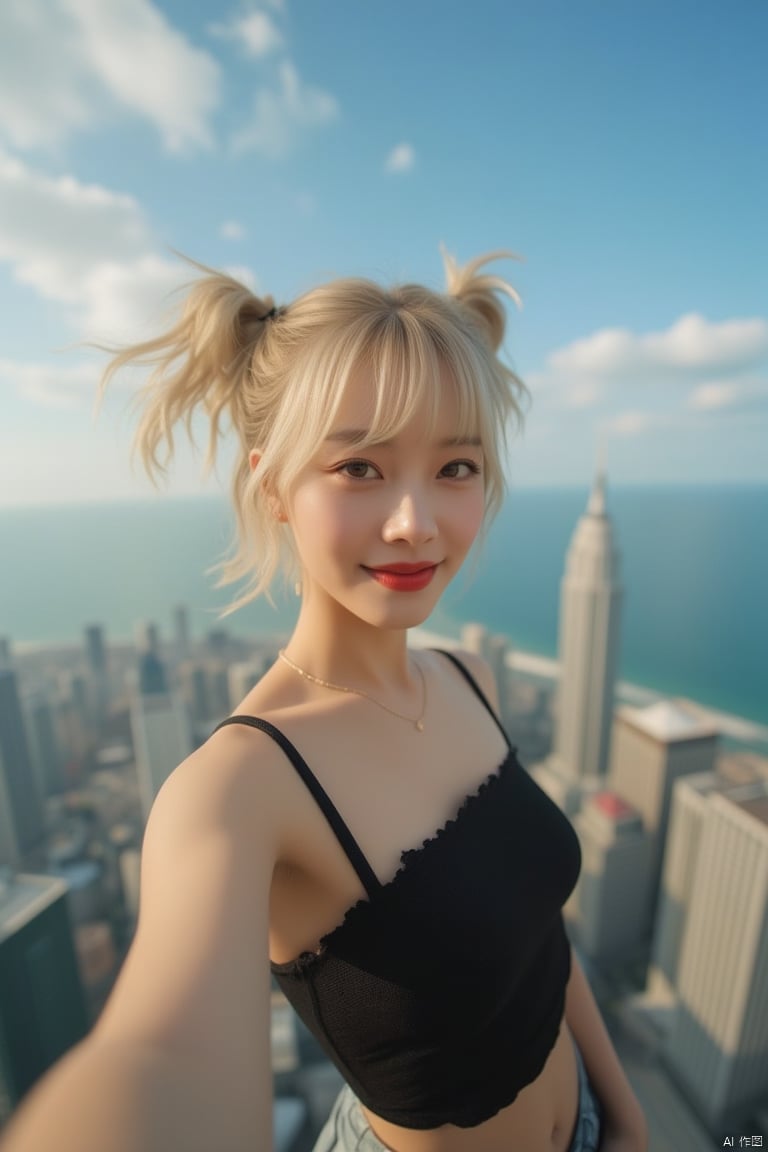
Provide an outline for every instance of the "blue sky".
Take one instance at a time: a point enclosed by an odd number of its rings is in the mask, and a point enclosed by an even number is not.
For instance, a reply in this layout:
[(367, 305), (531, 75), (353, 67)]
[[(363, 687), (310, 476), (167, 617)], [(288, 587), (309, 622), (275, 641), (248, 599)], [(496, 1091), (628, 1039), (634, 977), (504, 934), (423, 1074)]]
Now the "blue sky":
[[(367, 0), (269, 0), (213, 3), (196, 0), (4, 0), (0, 11), (0, 505), (145, 497), (153, 491), (128, 465), (131, 424), (124, 411), (136, 379), (121, 382), (95, 424), (91, 413), (101, 358), (77, 345), (85, 339), (138, 339), (158, 324), (173, 288), (189, 276), (171, 249), (235, 272), (282, 303), (321, 280), (347, 274), (442, 284), (441, 242), (461, 261), (495, 248), (513, 249), (525, 262), (502, 266), (524, 297), (522, 312), (510, 311), (508, 354), (533, 395), (525, 435), (513, 445), (509, 472), (515, 485), (587, 485), (602, 443), (613, 484), (768, 482), (768, 68), (768, 6), (761, 0), (648, 0), (642, 5), (626, 0), (482, 0), (375, 4)], [(200, 491), (199, 460), (182, 451), (166, 491), (173, 497)], [(228, 480), (226, 453), (218, 484)]]

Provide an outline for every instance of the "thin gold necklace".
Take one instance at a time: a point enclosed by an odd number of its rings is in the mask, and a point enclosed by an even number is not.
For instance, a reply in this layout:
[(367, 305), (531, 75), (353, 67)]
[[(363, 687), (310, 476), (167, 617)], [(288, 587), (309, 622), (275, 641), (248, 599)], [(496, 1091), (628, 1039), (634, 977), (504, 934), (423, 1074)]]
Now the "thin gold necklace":
[(282, 648), (278, 653), (278, 657), (297, 673), (307, 680), (318, 685), (332, 690), (350, 694), (355, 694), (368, 700), (389, 713), (412, 724), (419, 733), (424, 732), (424, 718), (427, 702), (427, 690), (426, 681), (420, 665), (416, 662), (416, 666), (421, 680), (423, 691), (423, 702), (421, 712), (415, 720), (408, 716), (396, 711), (364, 691), (332, 683), (308, 672), (299, 666), (288, 657)]

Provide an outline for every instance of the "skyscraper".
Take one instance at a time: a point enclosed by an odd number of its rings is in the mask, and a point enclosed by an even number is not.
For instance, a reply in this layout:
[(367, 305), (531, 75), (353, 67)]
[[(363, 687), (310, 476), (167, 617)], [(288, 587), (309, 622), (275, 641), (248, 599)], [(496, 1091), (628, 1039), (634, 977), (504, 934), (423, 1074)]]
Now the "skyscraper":
[(175, 694), (138, 695), (131, 707), (131, 721), (141, 802), (145, 820), (148, 816), (153, 802), (162, 785), (177, 765), (191, 753), (193, 746), (191, 727), (186, 707), (180, 697)]
[(85, 645), (89, 673), (87, 690), (90, 718), (97, 728), (103, 723), (108, 712), (111, 696), (107, 647), (105, 640), (104, 629), (101, 625), (93, 624), (85, 627)]
[(666, 1050), (668, 1063), (713, 1127), (738, 1120), (740, 1111), (765, 1101), (768, 1091), (768, 783), (761, 781), (720, 792), (712, 791), (704, 798), (699, 842), (677, 973), (678, 1002)]
[(598, 962), (629, 960), (643, 940), (642, 928), (649, 898), (652, 861), (652, 839), (644, 829), (638, 812), (613, 792), (606, 790), (593, 795), (574, 819), (582, 851), (582, 867), (577, 886), (566, 912), (577, 920), (579, 945), (590, 958)]
[(680, 956), (691, 895), (696, 878), (698, 854), (707, 796), (714, 791), (723, 791), (723, 780), (714, 772), (705, 772), (680, 778), (673, 788), (669, 823), (663, 860), (663, 872), (658, 895), (651, 966), (649, 970), (649, 988), (662, 991), (667, 996), (676, 988)]
[(47, 692), (39, 690), (25, 694), (23, 704), (26, 717), (31, 757), (35, 768), (39, 788), (43, 797), (54, 795), (63, 791), (62, 756), (56, 725), (55, 709)]
[(85, 644), (88, 666), (92, 675), (97, 678), (103, 677), (107, 670), (107, 653), (103, 625), (93, 624), (85, 627)]
[(188, 607), (183, 603), (175, 607), (173, 611), (173, 626), (174, 640), (177, 660), (183, 660), (188, 657), (190, 648), (190, 628)]
[(622, 591), (619, 554), (615, 545), (611, 522), (605, 510), (605, 477), (598, 472), (585, 513), (578, 522), (568, 550), (561, 588), (559, 627), (559, 651), (560, 673), (553, 753), (548, 759), (531, 769), (533, 777), (568, 816), (577, 812), (584, 794), (604, 787), (608, 761), (619, 638)]
[(598, 472), (585, 514), (580, 518), (570, 544), (561, 589), (559, 632), (560, 681), (554, 755), (561, 771), (578, 780), (591, 776), (604, 777), (607, 770), (618, 648), (622, 591), (619, 554), (614, 543), (612, 525), (605, 508), (605, 478)]
[(710, 772), (714, 767), (719, 735), (712, 723), (702, 718), (700, 711), (683, 700), (663, 700), (642, 709), (623, 707), (616, 710), (609, 780), (611, 788), (640, 813), (645, 829), (653, 838), (652, 901), (648, 908), (646, 928), (650, 930), (654, 913), (667, 834), (673, 786), (680, 777)]
[(168, 690), (167, 677), (165, 667), (154, 650), (149, 649), (140, 653), (138, 660), (138, 687), (140, 695), (145, 697), (166, 694)]
[(137, 623), (135, 627), (135, 643), (137, 650), (141, 653), (151, 652), (158, 657), (160, 653), (160, 635), (158, 626), (155, 622), (147, 620), (142, 620)]
[(1, 791), (6, 794), (18, 852), (22, 856), (39, 847), (45, 836), (45, 820), (42, 800), (32, 765), (27, 737), (20, 704), (16, 676), (12, 667), (0, 667), (0, 771), (4, 779), (4, 787)]
[(86, 1004), (79, 972), (68, 908), (66, 883), (47, 876), (19, 875), (0, 889), (0, 1123), (43, 1072), (86, 1034), (89, 1024)]

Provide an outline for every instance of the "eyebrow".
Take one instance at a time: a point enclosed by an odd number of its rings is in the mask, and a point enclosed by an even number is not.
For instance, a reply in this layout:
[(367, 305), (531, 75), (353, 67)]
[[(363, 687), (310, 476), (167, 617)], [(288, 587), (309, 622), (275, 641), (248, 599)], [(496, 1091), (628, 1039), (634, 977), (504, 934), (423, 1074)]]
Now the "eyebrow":
[[(325, 438), (325, 442), (349, 444), (362, 443), (370, 439), (370, 431), (366, 429), (351, 429), (340, 429), (332, 432)], [(435, 445), (439, 447), (454, 447), (463, 446), (482, 447), (482, 439), (478, 436), (455, 436), (441, 439)], [(377, 441), (377, 446), (382, 447), (390, 446), (394, 441), (390, 440)]]

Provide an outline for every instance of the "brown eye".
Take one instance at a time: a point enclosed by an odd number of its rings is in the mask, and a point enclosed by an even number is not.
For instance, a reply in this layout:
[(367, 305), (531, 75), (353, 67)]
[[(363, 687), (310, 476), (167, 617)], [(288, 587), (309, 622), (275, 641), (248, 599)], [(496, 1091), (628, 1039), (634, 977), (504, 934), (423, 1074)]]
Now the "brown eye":
[(337, 471), (354, 479), (364, 480), (369, 478), (368, 471), (379, 474), (372, 464), (364, 460), (352, 460), (346, 462), (339, 467)]
[[(476, 475), (480, 473), (480, 468), (478, 464), (470, 460), (462, 460), (460, 461), (453, 461), (448, 464), (441, 470), (441, 474), (446, 475), (450, 478), (461, 479), (467, 478), (471, 475)], [(459, 469), (467, 470), (460, 473)]]

